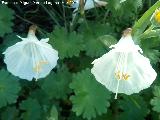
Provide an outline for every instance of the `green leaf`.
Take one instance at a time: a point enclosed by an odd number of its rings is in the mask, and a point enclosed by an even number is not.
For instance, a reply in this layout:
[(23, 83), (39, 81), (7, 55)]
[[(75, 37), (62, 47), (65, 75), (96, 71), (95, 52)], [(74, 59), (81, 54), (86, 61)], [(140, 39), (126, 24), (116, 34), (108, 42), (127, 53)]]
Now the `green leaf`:
[(4, 37), (3, 39), (4, 39), (2, 44), (0, 44), (0, 52), (4, 52), (7, 48), (15, 44), (16, 44), (16, 43), (21, 41), (22, 40), (15, 35), (17, 34), (12, 33), (14, 34), (9, 34)]
[(74, 75), (73, 76), (73, 81), (70, 85), (70, 88), (74, 90), (75, 95), (71, 96), (71, 98), (70, 98), (73, 104), (73, 106), (72, 110), (77, 113), (76, 114), (77, 116), (82, 115), (84, 119), (85, 118), (89, 119), (94, 118), (98, 115), (96, 114), (100, 115), (107, 112), (107, 106), (108, 108), (110, 104), (109, 101), (110, 97), (110, 93), (108, 92), (106, 88), (96, 81), (94, 77), (91, 73), (90, 69), (86, 69), (81, 72)]
[[(138, 17), (137, 16), (137, 13), (139, 12), (141, 7), (142, 7), (142, 0), (108, 0), (108, 5), (107, 7), (110, 11), (111, 9), (112, 15), (111, 17), (116, 17), (115, 19), (119, 19), (119, 17), (121, 21), (122, 19), (126, 21), (127, 20), (133, 20), (131, 19), (136, 20), (132, 18)], [(139, 11), (137, 11), (138, 9)], [(117, 20), (113, 20), (115, 21)], [(121, 22), (120, 20), (119, 22)]]
[(72, 111), (68, 119), (69, 120), (87, 120), (80, 117), (82, 116), (76, 116)]
[(115, 120), (113, 116), (114, 114), (113, 115), (111, 110), (108, 110), (107, 113), (100, 116), (98, 116), (94, 119), (92, 120)]
[(41, 107), (36, 99), (29, 98), (26, 100), (22, 101), (22, 103), (20, 105), (20, 109), (26, 111), (24, 112), (23, 112), (21, 117), (22, 117), (23, 120), (40, 120), (41, 118)]
[(66, 58), (70, 58), (74, 56), (79, 56), (80, 51), (83, 50), (83, 45), (82, 36), (74, 31), (75, 32), (67, 32), (65, 28), (61, 27), (61, 28), (56, 27), (54, 31), (50, 34), (50, 42), (56, 50), (58, 50), (60, 58), (62, 59)]
[(115, 10), (119, 10), (121, 7), (120, 0), (108, 0), (109, 8), (112, 10), (110, 11)]
[(160, 58), (159, 60), (160, 54), (159, 50), (151, 49), (145, 49), (144, 53), (146, 57), (147, 56), (151, 61), (151, 63), (156, 64), (158, 61), (159, 63)]
[(49, 103), (49, 98), (47, 94), (46, 94), (44, 90), (40, 89), (37, 89), (35, 90), (30, 93), (30, 97), (37, 100), (40, 104), (44, 105), (48, 105)]
[(154, 96), (152, 100), (151, 98), (151, 105), (153, 106), (153, 110), (160, 113), (160, 86), (155, 86), (153, 92)]
[(98, 39), (99, 37), (107, 34), (111, 34), (113, 31), (109, 24), (103, 24), (92, 22), (88, 22), (87, 25), (83, 23), (83, 25), (82, 23), (79, 29), (80, 33), (83, 34), (83, 38), (85, 42), (85, 48), (84, 48), (86, 52), (87, 55), (93, 57), (101, 56), (102, 55), (107, 52), (106, 50), (106, 46)]
[(1, 114), (1, 120), (18, 120), (18, 115), (19, 113), (17, 109), (15, 108), (17, 107), (7, 107)]
[(11, 75), (6, 71), (2, 69), (0, 72), (0, 77), (1, 75), (0, 80), (0, 107), (6, 106), (8, 104), (15, 103), (17, 99), (18, 95), (18, 93), (20, 90), (20, 86), (18, 80), (19, 79)]
[(12, 28), (11, 28), (13, 25), (12, 21), (14, 17), (13, 14), (14, 14), (13, 10), (7, 7), (6, 5), (0, 4), (0, 37), (3, 37), (5, 33), (9, 33), (12, 32)]
[(142, 7), (143, 5), (143, 0), (137, 0), (136, 3), (138, 7)]
[(133, 29), (133, 35), (136, 37), (142, 33), (143, 33), (143, 32), (150, 23), (150, 19), (155, 10), (160, 7), (160, 1), (157, 1), (153, 6), (148, 9), (138, 21), (134, 24)]
[(151, 113), (151, 117), (149, 117), (153, 120), (160, 120), (160, 118), (159, 114), (155, 113), (157, 112), (152, 111)]
[(127, 96), (125, 94), (124, 99), (125, 100), (119, 100), (119, 103), (118, 103), (121, 110), (122, 108), (123, 112), (119, 115), (119, 119), (117, 120), (145, 120), (146, 115), (150, 112), (149, 111), (147, 108), (147, 105), (143, 99), (143, 98), (137, 95)]
[(72, 78), (71, 79), (71, 75), (68, 71), (66, 67), (61, 67), (63, 68), (59, 69), (57, 73), (55, 73), (51, 72), (51, 74), (45, 78), (45, 79), (41, 85), (41, 87), (46, 93), (47, 95), (48, 93), (49, 98), (63, 99), (66, 98), (68, 93), (70, 93), (69, 84)]
[(160, 58), (159, 60), (160, 54), (159, 50), (156, 49), (156, 47), (158, 47), (160, 43), (160, 37), (152, 37), (154, 38), (150, 38), (142, 40), (141, 41), (141, 47), (143, 51), (143, 54), (151, 60), (151, 63), (156, 64), (158, 61), (159, 63)]
[(52, 106), (50, 113), (50, 116), (46, 119), (49, 120), (58, 120), (58, 112), (55, 106)]
[(104, 44), (108, 47), (111, 47), (109, 46), (113, 45), (117, 43), (117, 39), (114, 37), (110, 35), (103, 35), (105, 36), (100, 36), (98, 39)]
[(154, 29), (156, 30), (151, 30), (146, 33), (144, 32), (140, 37), (140, 39), (146, 39), (160, 36), (160, 29)]

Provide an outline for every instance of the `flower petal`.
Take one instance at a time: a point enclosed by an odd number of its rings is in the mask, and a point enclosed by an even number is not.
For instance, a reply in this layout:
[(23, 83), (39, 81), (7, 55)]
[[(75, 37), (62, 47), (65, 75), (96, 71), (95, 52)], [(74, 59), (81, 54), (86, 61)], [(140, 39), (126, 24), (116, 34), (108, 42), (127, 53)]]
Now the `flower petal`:
[[(155, 80), (156, 76), (157, 75), (155, 71), (152, 67), (150, 63), (148, 58), (145, 57), (138, 52), (130, 52), (126, 54), (128, 54), (127, 61), (127, 66), (126, 70), (127, 72), (130, 76), (128, 80), (120, 80), (119, 83), (118, 93), (124, 93), (129, 95), (135, 93), (137, 93), (142, 90), (149, 87), (153, 82)], [(93, 63), (94, 65), (91, 71), (94, 75), (97, 81), (104, 85), (107, 88), (111, 91), (115, 93), (116, 93), (116, 87), (118, 83), (118, 81), (115, 77), (115, 71), (117, 63), (118, 57), (120, 53), (116, 52), (113, 50), (110, 51), (110, 52), (104, 55), (100, 58), (96, 59)]]
[(30, 42), (22, 41), (10, 47), (4, 52), (5, 56), (4, 62), (7, 64), (7, 68), (13, 75), (18, 76), (23, 79), (31, 80), (34, 78), (39, 79), (37, 78), (42, 78), (49, 74), (50, 71), (56, 66), (58, 58), (58, 52), (52, 48), (52, 46), (47, 43), (39, 42), (41, 41), (32, 42), (34, 41)]
[(49, 40), (49, 38), (45, 38), (40, 40), (42, 42), (46, 42), (46, 44)]
[(127, 68), (128, 74), (129, 72), (131, 76), (129, 80), (125, 81), (121, 81), (120, 84), (119, 89), (119, 93), (124, 93), (128, 94), (137, 93), (142, 90), (147, 88), (150, 87), (150, 86), (156, 78), (157, 75), (155, 71), (152, 67), (148, 58), (145, 57), (137, 52), (133, 53), (128, 54)]
[[(49, 74), (52, 69), (57, 65), (57, 60), (59, 59), (58, 54), (58, 52), (52, 48), (52, 49), (49, 47), (47, 46), (51, 46), (50, 45), (46, 43), (46, 45), (44, 45), (38, 48), (40, 53), (41, 53), (41, 56), (37, 57), (37, 61), (42, 61), (46, 62), (46, 64), (42, 65), (42, 69), (40, 73), (39, 72), (37, 78), (42, 78)], [(36, 79), (36, 76), (35, 77)]]
[[(114, 74), (117, 62), (116, 60), (118, 59), (118, 53), (115, 52), (114, 53), (112, 49), (111, 51), (105, 54), (101, 57), (93, 61), (92, 64), (94, 64), (93, 68), (91, 69), (91, 73), (94, 74), (95, 77), (97, 81), (104, 85), (109, 89), (111, 89), (109, 88), (113, 86), (114, 85), (110, 85), (115, 81), (112, 81), (116, 78), (114, 78)], [(110, 90), (113, 91), (115, 90)]]
[[(31, 71), (32, 65), (33, 67), (31, 60), (31, 58), (30, 57), (26, 57), (25, 53), (24, 52), (23, 48), (25, 44), (25, 43), (23, 44), (16, 44), (10, 47), (6, 50), (4, 54), (5, 54), (5, 58), (4, 61), (7, 65), (8, 72), (9, 70), (13, 75), (18, 76), (23, 79), (25, 79), (32, 80), (33, 76), (33, 73)], [(29, 50), (28, 53), (30, 52)]]

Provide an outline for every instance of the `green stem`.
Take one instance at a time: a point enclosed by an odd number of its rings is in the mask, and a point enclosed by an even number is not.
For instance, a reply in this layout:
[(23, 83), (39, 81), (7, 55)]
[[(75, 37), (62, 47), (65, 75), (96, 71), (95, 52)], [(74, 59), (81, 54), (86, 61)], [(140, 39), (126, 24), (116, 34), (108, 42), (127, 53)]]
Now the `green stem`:
[(47, 32), (39, 27), (36, 23), (30, 21), (16, 14), (15, 15), (15, 16), (24, 21), (33, 25), (37, 25), (38, 28), (37, 31), (44, 35), (46, 35)]
[(40, 4), (42, 7), (48, 14), (55, 23), (59, 26), (60, 26), (59, 22), (56, 20), (54, 15), (50, 13), (48, 9), (42, 4)]
[(72, 22), (70, 24), (70, 31), (74, 31), (75, 28), (78, 20), (79, 18), (78, 14), (76, 13), (74, 13), (75, 15), (74, 19), (73, 17), (73, 13), (72, 16)]
[(151, 0), (149, 0), (148, 5), (150, 7), (152, 3)]
[(85, 23), (88, 30), (91, 31), (86, 18), (85, 14), (81, 17), (83, 17)]
[(104, 25), (106, 22), (106, 20), (108, 16), (109, 11), (108, 9), (105, 13), (103, 20)]
[(32, 22), (16, 14), (15, 15), (15, 16), (24, 21), (31, 24), (36, 24)]
[(142, 35), (144, 34), (148, 34), (152, 29), (153, 31), (154, 26), (151, 25)]
[(63, 5), (62, 6), (63, 11), (63, 15), (65, 27), (66, 31), (67, 30), (67, 26), (66, 15), (65, 9)]
[[(49, 12), (55, 16), (58, 16), (59, 18), (63, 20), (63, 17), (59, 14), (61, 13), (59, 13), (51, 6), (48, 8), (52, 11)], [(55, 15), (55, 14), (56, 14), (57, 15)]]

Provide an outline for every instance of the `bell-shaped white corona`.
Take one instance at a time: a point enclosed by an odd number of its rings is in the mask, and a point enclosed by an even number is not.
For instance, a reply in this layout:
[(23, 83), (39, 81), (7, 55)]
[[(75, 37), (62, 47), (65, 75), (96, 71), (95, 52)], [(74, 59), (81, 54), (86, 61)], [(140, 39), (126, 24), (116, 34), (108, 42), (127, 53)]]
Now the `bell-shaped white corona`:
[(102, 84), (107, 88), (114, 93), (116, 93), (115, 98), (116, 100), (117, 98), (117, 94), (120, 93), (124, 93), (128, 95), (135, 93), (137, 93), (144, 89), (149, 87), (153, 82), (156, 78), (157, 75), (155, 71), (152, 67), (148, 58), (144, 57), (141, 53), (143, 52), (139, 46), (134, 44), (130, 33), (132, 29), (128, 29), (129, 32), (126, 34), (124, 34), (117, 44), (111, 46), (112, 50), (105, 54), (101, 57), (93, 61), (92, 64), (94, 64), (93, 68), (91, 70), (92, 74), (95, 76), (96, 80)]
[(6, 49), (6, 51), (2, 54), (5, 54), (4, 62), (6, 63), (8, 71), (12, 73), (14, 75), (19, 77), (23, 79), (31, 80), (34, 78), (36, 79), (43, 78), (50, 73), (51, 70), (56, 66), (58, 58), (58, 53), (57, 51), (53, 49), (51, 45), (47, 43), (49, 40), (49, 38), (43, 39), (42, 39), (39, 41), (35, 35), (35, 29), (32, 25), (29, 30), (27, 38), (22, 38), (18, 36), (18, 37), (22, 39), (22, 41), (17, 43), (14, 45)]
[[(84, 6), (84, 10), (88, 10), (93, 8), (96, 7), (102, 6), (106, 6), (107, 2), (99, 0), (84, 0), (85, 5)], [(76, 8), (75, 11), (77, 11), (79, 7), (80, 3), (80, 0), (73, 0), (73, 3), (71, 5), (72, 8)]]

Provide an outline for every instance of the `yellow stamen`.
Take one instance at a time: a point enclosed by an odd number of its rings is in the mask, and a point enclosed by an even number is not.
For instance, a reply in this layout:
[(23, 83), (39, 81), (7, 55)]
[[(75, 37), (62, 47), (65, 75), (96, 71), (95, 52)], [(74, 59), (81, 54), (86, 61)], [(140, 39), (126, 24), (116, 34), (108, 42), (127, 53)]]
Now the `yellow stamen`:
[(159, 23), (160, 23), (160, 10), (158, 10), (155, 12), (155, 16), (154, 16), (156, 21)]
[(118, 71), (118, 72), (115, 73), (115, 78), (118, 80), (128, 80), (130, 76), (129, 74)]
[(129, 74), (125, 73), (126, 74), (122, 73), (122, 79), (124, 80), (128, 80), (130, 76)]
[(48, 64), (48, 61), (39, 61), (39, 64), (43, 65), (44, 64)]
[(42, 61), (44, 60), (37, 62), (35, 66), (34, 68), (33, 66), (33, 70), (37, 73), (38, 73), (42, 70), (42, 66), (49, 63), (47, 62), (49, 61)]
[(33, 69), (35, 72), (40, 72), (41, 70), (41, 68), (39, 64), (36, 64), (35, 68), (34, 66)]
[(122, 79), (121, 78), (120, 71), (119, 71), (115, 73), (115, 78), (118, 80)]
[(73, 4), (74, 0), (66, 0), (66, 4), (71, 5)]

